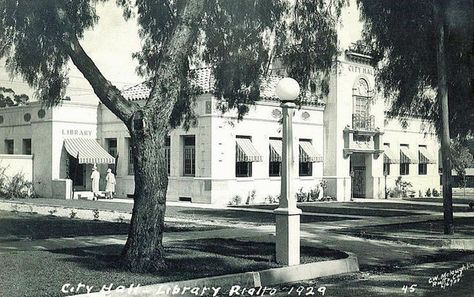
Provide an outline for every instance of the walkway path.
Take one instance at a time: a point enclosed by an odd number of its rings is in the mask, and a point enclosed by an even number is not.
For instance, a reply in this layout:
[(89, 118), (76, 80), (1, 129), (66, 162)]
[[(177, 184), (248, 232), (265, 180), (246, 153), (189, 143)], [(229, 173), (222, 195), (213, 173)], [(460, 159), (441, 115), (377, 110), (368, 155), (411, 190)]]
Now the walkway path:
[[(301, 235), (304, 243), (332, 248), (354, 253), (358, 256), (361, 266), (367, 266), (384, 265), (384, 263), (398, 261), (408, 261), (419, 255), (423, 255), (436, 253), (439, 249), (435, 247), (418, 246), (398, 242), (377, 240), (369, 240), (344, 234), (339, 234), (334, 231), (347, 228), (418, 222), (442, 219), (442, 214), (431, 212), (409, 210), (417, 213), (413, 215), (384, 217), (347, 215), (352, 219), (345, 220), (314, 222), (301, 224)], [(275, 226), (271, 224), (247, 224), (243, 222), (239, 224), (224, 224), (228, 218), (226, 213), (230, 209), (223, 209), (213, 208), (215, 223), (233, 227), (207, 231), (174, 232), (166, 233), (164, 237), (165, 244), (178, 240), (191, 240), (205, 238), (238, 238), (243, 240), (272, 241), (275, 233)], [(125, 244), (126, 235), (106, 235), (104, 236), (84, 236), (72, 238), (60, 238), (37, 240), (22, 240), (5, 242), (0, 242), (0, 252), (12, 250), (47, 249), (69, 248), (111, 244)], [(130, 207), (128, 203), (116, 203), (105, 202), (113, 209), (125, 209), (126, 205)], [(474, 212), (458, 212), (455, 217), (474, 217)], [(268, 213), (272, 210), (246, 210), (253, 213)], [(55, 203), (50, 200), (36, 200), (33, 202), (48, 203)], [(361, 201), (356, 201), (355, 208), (366, 205)], [(390, 209), (389, 205), (397, 202), (387, 202), (387, 210), (400, 210), (398, 209)], [(313, 213), (312, 216), (327, 215), (329, 213)], [(339, 207), (335, 202), (332, 207)], [(179, 203), (173, 205), (182, 207)]]

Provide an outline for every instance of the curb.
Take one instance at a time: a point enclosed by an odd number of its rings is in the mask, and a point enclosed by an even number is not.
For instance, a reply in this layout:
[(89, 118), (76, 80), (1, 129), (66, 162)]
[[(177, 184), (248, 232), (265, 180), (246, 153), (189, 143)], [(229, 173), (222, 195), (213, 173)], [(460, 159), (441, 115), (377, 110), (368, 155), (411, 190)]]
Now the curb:
[[(324, 261), (270, 269), (260, 271), (232, 274), (219, 276), (156, 284), (152, 285), (128, 287), (120, 286), (113, 288), (109, 287), (102, 291), (93, 293), (86, 294), (74, 295), (80, 297), (106, 297), (138, 296), (142, 297), (153, 296), (173, 296), (177, 295), (184, 296), (194, 295), (207, 296), (217, 295), (216, 289), (221, 296), (231, 296), (244, 295), (243, 289), (247, 292), (252, 288), (260, 288), (260, 291), (265, 290), (267, 295), (272, 292), (276, 293), (276, 288), (270, 286), (302, 281), (322, 277), (355, 272), (359, 272), (359, 266), (357, 257), (351, 253), (347, 253), (348, 257), (343, 259)], [(256, 294), (259, 289), (255, 289)], [(216, 295), (212, 294), (216, 291)]]

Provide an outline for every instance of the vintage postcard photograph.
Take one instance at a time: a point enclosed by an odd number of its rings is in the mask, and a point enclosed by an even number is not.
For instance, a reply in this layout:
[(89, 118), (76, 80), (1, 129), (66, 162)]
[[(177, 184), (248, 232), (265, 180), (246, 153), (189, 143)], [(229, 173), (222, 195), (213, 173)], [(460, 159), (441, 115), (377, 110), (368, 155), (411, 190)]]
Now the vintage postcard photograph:
[(0, 0), (0, 296), (11, 297), (291, 296), (366, 297), (379, 296), (473, 296), (474, 280), (474, 1), (468, 0), (13, 0)]

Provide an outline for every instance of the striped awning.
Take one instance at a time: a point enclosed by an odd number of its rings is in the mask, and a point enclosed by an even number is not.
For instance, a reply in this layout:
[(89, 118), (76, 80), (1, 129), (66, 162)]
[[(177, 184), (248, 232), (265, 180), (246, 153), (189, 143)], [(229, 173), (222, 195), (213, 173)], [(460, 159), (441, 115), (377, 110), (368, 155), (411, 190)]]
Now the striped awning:
[(236, 161), (239, 162), (259, 162), (264, 161), (262, 157), (255, 148), (252, 143), (250, 139), (246, 138), (236, 138)]
[(395, 164), (396, 164), (400, 163), (400, 159), (398, 155), (392, 150), (391, 150), (389, 146), (384, 146), (384, 163)]
[(312, 142), (306, 141), (300, 141), (299, 144), (299, 162), (303, 163), (310, 162), (323, 162), (323, 156), (319, 154), (311, 143)]
[(282, 140), (276, 139), (271, 139), (269, 140), (270, 146), (270, 162), (281, 162), (282, 160)]
[(419, 147), (419, 163), (424, 164), (432, 164), (436, 163), (435, 159), (430, 155), (426, 147)]
[(400, 148), (400, 163), (406, 163), (417, 164), (418, 162), (418, 158), (410, 151), (408, 147), (402, 146)]
[(100, 145), (95, 139), (79, 138), (64, 139), (64, 145), (67, 152), (72, 156), (78, 159), (79, 164), (115, 164), (115, 158), (113, 157), (106, 151)]

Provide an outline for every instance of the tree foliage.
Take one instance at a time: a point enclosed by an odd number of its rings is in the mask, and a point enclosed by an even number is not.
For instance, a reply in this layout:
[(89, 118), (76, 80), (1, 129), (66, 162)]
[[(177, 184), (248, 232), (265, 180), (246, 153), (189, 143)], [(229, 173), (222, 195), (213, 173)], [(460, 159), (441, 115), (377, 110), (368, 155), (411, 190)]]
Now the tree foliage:
[(0, 85), (0, 108), (2, 107), (13, 106), (26, 103), (29, 101), (29, 97), (27, 95), (23, 94), (17, 95), (13, 89), (9, 88), (1, 87)]
[[(220, 99), (226, 99), (225, 109), (236, 108), (241, 116), (248, 111), (248, 105), (259, 99), (261, 78), (275, 57), (282, 60), (289, 75), (296, 78), (305, 87), (309, 86), (311, 78), (316, 71), (327, 72), (337, 52), (337, 47), (335, 26), (345, 0), (332, 1), (320, 0), (279, 1), (267, 0), (207, 0), (199, 22), (192, 25), (196, 32), (187, 59), (183, 59), (179, 81), (177, 101), (170, 120), (171, 127), (194, 120), (192, 113), (193, 100), (199, 92), (191, 83), (193, 75), (189, 68), (197, 64), (212, 65), (215, 79), (215, 95)], [(68, 54), (65, 44), (64, 31), (66, 27), (57, 15), (57, 7), (63, 7), (72, 33), (80, 40), (85, 32), (95, 26), (99, 18), (95, 8), (97, 3), (105, 0), (52, 0), (24, 1), (0, 0), (1, 14), (0, 27), (5, 29), (0, 32), (0, 57), (7, 57), (7, 66), (12, 74), (21, 76), (38, 91), (38, 98), (52, 106), (60, 101), (68, 84), (67, 71)], [(140, 36), (143, 41), (142, 50), (134, 54), (140, 65), (138, 71), (153, 89), (156, 83), (154, 79), (164, 58), (164, 53), (178, 24), (183, 21), (180, 16), (189, 2), (182, 0), (169, 1), (127, 0), (116, 0), (124, 9), (124, 17), (136, 17), (140, 26)]]
[[(383, 88), (387, 98), (393, 98), (392, 114), (396, 116), (403, 116), (413, 114), (421, 115), (426, 118), (435, 120), (437, 128), (441, 128), (441, 119), (438, 101), (435, 93), (430, 90), (437, 90), (436, 28), (434, 21), (432, 0), (422, 0), (418, 1), (404, 0), (395, 1), (387, 0), (358, 0), (365, 26), (364, 33), (365, 40), (372, 48), (376, 63), (380, 61), (377, 79)], [(464, 136), (474, 133), (474, 126), (473, 57), (473, 35), (474, 9), (472, 0), (450, 0), (445, 2), (446, 17), (444, 21), (447, 29), (445, 44), (447, 55), (447, 70), (449, 101), (449, 119), (451, 137)]]
[(457, 138), (451, 145), (451, 157), (453, 168), (457, 173), (460, 176), (464, 179), (466, 174), (466, 168), (474, 167), (474, 158), (472, 154), (469, 149), (463, 141)]

